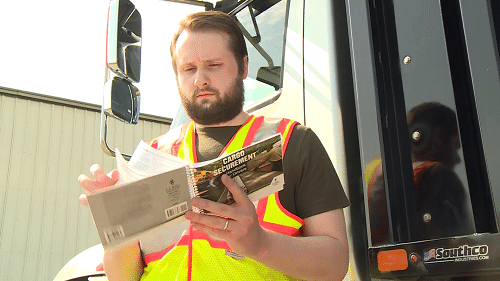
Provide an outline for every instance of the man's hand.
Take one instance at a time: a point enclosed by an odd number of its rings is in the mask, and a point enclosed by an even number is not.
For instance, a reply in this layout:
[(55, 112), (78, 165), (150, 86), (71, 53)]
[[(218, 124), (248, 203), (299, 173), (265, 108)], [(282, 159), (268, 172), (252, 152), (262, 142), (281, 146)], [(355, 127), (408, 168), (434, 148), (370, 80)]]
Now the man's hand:
[[(94, 193), (100, 189), (114, 185), (119, 179), (119, 174), (117, 170), (114, 170), (107, 174), (105, 172), (98, 164), (95, 164), (90, 167), (90, 172), (93, 178), (91, 178), (86, 175), (82, 174), (78, 177), (78, 181), (81, 186), (86, 189), (88, 193)], [(88, 202), (85, 194), (81, 194), (79, 198), (80, 203), (88, 207)]]
[(232, 205), (227, 205), (196, 197), (192, 199), (192, 205), (198, 208), (208, 210), (210, 214), (202, 214), (191, 211), (188, 211), (185, 216), (192, 224), (194, 228), (210, 235), (226, 241), (235, 252), (249, 257), (254, 257), (259, 255), (262, 249), (265, 249), (265, 238), (267, 232), (260, 227), (254, 204), (249, 199), (246, 193), (227, 175), (223, 175), (221, 179), (223, 183), (232, 194), (235, 201)]
[[(100, 270), (104, 269), (108, 280), (140, 280), (143, 270), (142, 260), (140, 252), (139, 241), (131, 241), (111, 250), (104, 250), (103, 264), (100, 264), (96, 270)], [(119, 174), (117, 170), (114, 170), (107, 174), (98, 164), (95, 164), (90, 167), (91, 178), (83, 174), (78, 177), (78, 181), (81, 186), (86, 189), (89, 194), (95, 193), (101, 189), (114, 185), (119, 179)], [(88, 206), (87, 198), (85, 194), (82, 194), (79, 199), (80, 203), (86, 206)]]
[[(204, 214), (189, 211), (184, 215), (192, 224), (194, 228), (213, 236), (226, 241), (235, 252), (258, 261), (267, 266), (297, 278), (308, 280), (342, 280), (346, 273), (348, 264), (348, 249), (344, 218), (342, 209), (333, 210), (309, 217), (304, 219), (303, 237), (294, 237), (280, 234), (265, 230), (260, 227), (254, 206), (244, 191), (231, 179), (223, 174), (222, 181), (233, 195), (235, 202), (231, 205), (227, 205), (200, 198), (192, 198), (193, 206), (210, 211), (212, 213)], [(228, 224), (226, 229), (226, 219), (228, 219)]]

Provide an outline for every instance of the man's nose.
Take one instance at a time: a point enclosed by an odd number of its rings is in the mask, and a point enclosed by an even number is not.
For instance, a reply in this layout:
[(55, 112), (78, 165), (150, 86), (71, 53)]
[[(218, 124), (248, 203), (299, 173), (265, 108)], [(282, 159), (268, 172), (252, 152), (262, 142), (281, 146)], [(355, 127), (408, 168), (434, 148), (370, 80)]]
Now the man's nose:
[(200, 69), (200, 70), (197, 71), (195, 77), (195, 85), (200, 88), (206, 87), (210, 84), (210, 80), (207, 74), (207, 73)]

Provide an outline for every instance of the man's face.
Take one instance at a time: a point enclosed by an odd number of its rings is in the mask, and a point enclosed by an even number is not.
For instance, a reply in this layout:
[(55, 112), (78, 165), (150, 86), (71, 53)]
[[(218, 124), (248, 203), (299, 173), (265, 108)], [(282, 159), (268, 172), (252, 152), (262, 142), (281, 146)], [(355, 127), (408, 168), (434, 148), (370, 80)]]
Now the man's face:
[(459, 151), (461, 147), (460, 138), (458, 133), (453, 134), (452, 136), (448, 135), (442, 130), (437, 126), (434, 131), (433, 144), (431, 149), (432, 151), (432, 157), (426, 160), (434, 161), (438, 161), (446, 165), (451, 168), (453, 168), (462, 161), (459, 155)]
[(238, 64), (234, 55), (228, 47), (228, 35), (217, 32), (202, 31), (198, 32), (184, 31), (180, 36), (177, 42), (175, 54), (178, 90), (183, 104), (189, 116), (197, 123), (204, 125), (213, 125), (228, 121), (234, 118), (242, 111), (244, 95), (243, 91), (243, 80), (247, 74), (247, 59), (245, 59), (242, 75), (238, 73)]

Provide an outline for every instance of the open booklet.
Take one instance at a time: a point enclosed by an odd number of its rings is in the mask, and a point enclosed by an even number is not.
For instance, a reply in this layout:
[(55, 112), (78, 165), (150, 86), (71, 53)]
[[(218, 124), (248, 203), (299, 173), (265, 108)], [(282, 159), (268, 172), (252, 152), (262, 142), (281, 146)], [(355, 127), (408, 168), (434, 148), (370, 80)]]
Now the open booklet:
[(282, 162), (282, 143), (280, 133), (237, 151), (206, 162), (191, 164), (184, 160), (152, 148), (141, 141), (128, 163), (116, 149), (117, 169), (120, 174), (120, 179), (116, 185), (103, 189), (97, 193), (87, 195), (90, 208), (102, 244), (105, 249), (159, 230), (164, 231), (175, 230), (184, 219), (183, 214), (188, 210), (192, 209), (190, 199), (195, 196), (226, 204), (235, 203), (231, 194), (221, 182), (221, 174), (227, 174), (247, 193), (251, 201), (256, 201), (283, 189), (284, 180)]

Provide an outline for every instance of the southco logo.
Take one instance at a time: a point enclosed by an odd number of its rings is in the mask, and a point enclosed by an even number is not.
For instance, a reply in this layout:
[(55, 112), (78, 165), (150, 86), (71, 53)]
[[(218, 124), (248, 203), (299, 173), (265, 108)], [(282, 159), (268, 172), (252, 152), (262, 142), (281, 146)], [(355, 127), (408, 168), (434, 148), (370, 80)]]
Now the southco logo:
[(467, 245), (464, 245), (457, 248), (448, 248), (450, 249), (442, 248), (431, 249), (424, 252), (424, 262), (436, 262), (453, 261), (458, 262), (465, 261), (480, 260), (484, 260), (489, 259), (488, 252), (488, 246), (486, 245), (471, 246)]

